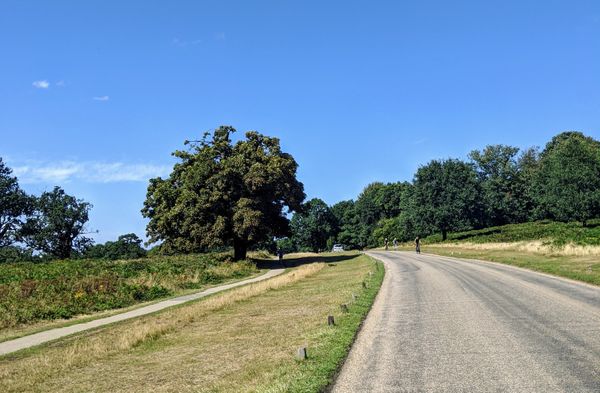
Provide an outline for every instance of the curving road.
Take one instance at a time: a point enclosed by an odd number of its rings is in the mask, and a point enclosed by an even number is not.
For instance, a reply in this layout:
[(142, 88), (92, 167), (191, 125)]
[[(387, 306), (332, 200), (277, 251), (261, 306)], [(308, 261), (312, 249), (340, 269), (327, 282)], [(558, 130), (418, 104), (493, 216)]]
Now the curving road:
[(600, 288), (504, 265), (404, 252), (373, 252), (368, 254), (385, 262), (387, 273), (379, 295), (332, 390), (336, 392), (554, 392), (600, 392)]

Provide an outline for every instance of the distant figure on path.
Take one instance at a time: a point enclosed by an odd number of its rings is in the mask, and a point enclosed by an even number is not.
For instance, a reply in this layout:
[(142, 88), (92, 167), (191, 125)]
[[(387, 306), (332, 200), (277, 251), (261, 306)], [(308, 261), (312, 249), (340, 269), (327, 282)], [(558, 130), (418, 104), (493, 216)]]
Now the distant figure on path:
[(278, 248), (277, 253), (279, 261), (281, 262), (283, 261), (284, 253), (282, 248), (280, 248), (282, 247)]
[(385, 250), (387, 251), (389, 247), (388, 248), (388, 243), (389, 243), (387, 238), (385, 238)]
[(398, 245), (398, 243), (397, 238), (394, 238), (393, 241), (394, 250), (396, 250)]
[(416, 253), (419, 254), (420, 254), (420, 238), (418, 235), (415, 240)]

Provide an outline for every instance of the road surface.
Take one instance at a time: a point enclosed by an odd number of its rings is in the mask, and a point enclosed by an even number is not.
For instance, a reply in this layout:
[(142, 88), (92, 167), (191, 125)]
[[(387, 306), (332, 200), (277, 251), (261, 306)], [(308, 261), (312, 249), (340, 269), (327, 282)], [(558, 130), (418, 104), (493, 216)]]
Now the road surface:
[(600, 288), (503, 265), (404, 252), (374, 252), (369, 254), (385, 262), (387, 272), (379, 295), (333, 388), (333, 392), (541, 392), (600, 392)]
[(283, 273), (286, 269), (272, 269), (266, 273), (257, 277), (224, 285), (213, 287), (198, 293), (177, 297), (162, 301), (146, 306), (140, 307), (130, 311), (103, 318), (98, 319), (87, 322), (65, 327), (46, 330), (41, 332), (16, 339), (0, 343), (0, 356), (62, 338), (77, 333), (125, 320), (149, 314), (171, 307), (195, 300), (223, 291), (255, 282), (262, 281)]

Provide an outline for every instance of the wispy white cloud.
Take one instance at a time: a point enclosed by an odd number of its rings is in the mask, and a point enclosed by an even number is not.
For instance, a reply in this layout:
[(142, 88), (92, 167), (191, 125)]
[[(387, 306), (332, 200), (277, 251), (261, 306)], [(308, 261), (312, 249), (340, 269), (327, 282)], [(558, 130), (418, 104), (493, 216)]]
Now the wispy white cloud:
[(182, 47), (197, 45), (203, 42), (199, 39), (195, 40), (182, 40), (178, 38), (174, 38), (172, 41), (173, 46)]
[(39, 81), (35, 81), (31, 84), (36, 88), (43, 89), (48, 89), (50, 85), (48, 81), (46, 80), (37, 80)]
[(110, 99), (109, 96), (105, 95), (103, 96), (96, 96), (92, 98), (93, 100), (100, 101), (108, 101)]
[(159, 176), (165, 176), (169, 174), (171, 169), (169, 166), (149, 164), (131, 164), (120, 162), (99, 162), (93, 161), (81, 162), (71, 161), (51, 162), (31, 161), (18, 165), (11, 163), (14, 175), (18, 177), (19, 181), (24, 184), (49, 183), (51, 184), (64, 183), (76, 180), (93, 183), (136, 182), (144, 182), (151, 178)]
[(59, 87), (63, 87), (67, 85), (66, 84), (64, 80), (61, 80), (55, 83), (55, 85)]
[(416, 145), (424, 144), (424, 143), (428, 142), (429, 139), (427, 138), (424, 138), (420, 139), (413, 141), (413, 144)]

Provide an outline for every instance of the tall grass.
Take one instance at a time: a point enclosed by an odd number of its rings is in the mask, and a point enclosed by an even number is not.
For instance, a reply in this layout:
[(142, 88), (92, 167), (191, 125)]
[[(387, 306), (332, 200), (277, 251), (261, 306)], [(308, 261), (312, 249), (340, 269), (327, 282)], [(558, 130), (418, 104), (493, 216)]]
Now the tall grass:
[(201, 255), (169, 256), (159, 256), (135, 260), (68, 260), (38, 263), (27, 262), (21, 263), (0, 264), (0, 328), (12, 327), (37, 321), (67, 318), (82, 314), (125, 307), (141, 302), (165, 297), (187, 289), (193, 289), (209, 284), (219, 283), (226, 279), (246, 277), (257, 270), (252, 262), (230, 262), (225, 255), (215, 254), (203, 254)]

